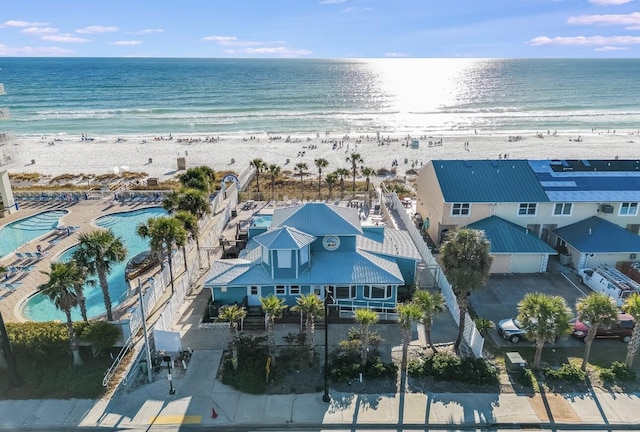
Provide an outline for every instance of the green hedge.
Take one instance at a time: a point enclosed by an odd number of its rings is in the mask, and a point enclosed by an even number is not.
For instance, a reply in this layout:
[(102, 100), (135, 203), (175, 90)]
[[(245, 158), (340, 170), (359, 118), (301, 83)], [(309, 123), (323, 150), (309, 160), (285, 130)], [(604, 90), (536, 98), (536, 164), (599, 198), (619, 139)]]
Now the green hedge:
[(422, 359), (415, 359), (410, 361), (408, 365), (408, 373), (412, 376), (427, 376), (439, 381), (453, 381), (468, 384), (482, 385), (489, 384), (495, 384), (499, 382), (499, 374), (498, 370), (483, 359), (463, 358), (447, 353), (437, 353)]

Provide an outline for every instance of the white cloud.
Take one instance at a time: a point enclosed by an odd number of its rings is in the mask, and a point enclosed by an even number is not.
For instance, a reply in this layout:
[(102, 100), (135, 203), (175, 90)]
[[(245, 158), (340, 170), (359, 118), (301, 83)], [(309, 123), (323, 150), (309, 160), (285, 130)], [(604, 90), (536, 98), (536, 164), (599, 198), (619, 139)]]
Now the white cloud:
[(73, 36), (69, 34), (57, 34), (55, 35), (46, 35), (40, 38), (43, 40), (66, 43), (81, 43), (90, 42), (90, 39), (87, 39)]
[(101, 26), (97, 25), (99, 26), (91, 26), (85, 27), (81, 29), (76, 30), (76, 33), (85, 34), (107, 33), (112, 32), (116, 32), (120, 29), (119, 28), (114, 26)]
[(138, 45), (139, 45), (143, 42), (136, 40), (129, 40), (127, 41), (116, 41), (111, 43), (111, 45), (129, 46)]
[(606, 52), (610, 51), (627, 50), (630, 48), (626, 47), (621, 47), (607, 46), (603, 46), (605, 47), (601, 47), (595, 48), (595, 51), (599, 51)]
[(281, 57), (295, 57), (306, 56), (312, 54), (312, 51), (303, 49), (293, 49), (281, 46), (282, 47), (272, 47), (250, 48), (245, 48), (242, 52), (252, 55), (275, 55)]
[(211, 36), (203, 37), (202, 40), (207, 41), (211, 41), (216, 42), (221, 44), (230, 43), (237, 40), (237, 36), (220, 36), (215, 35)]
[(578, 46), (603, 46), (626, 45), (631, 45), (640, 44), (640, 37), (630, 36), (613, 36), (609, 37), (601, 36), (587, 36), (565, 37), (552, 37), (541, 36), (528, 41), (527, 43), (532, 46), (553, 45)]
[(145, 29), (140, 31), (134, 32), (130, 32), (131, 34), (142, 35), (158, 33), (161, 33), (165, 31), (162, 29)]
[(13, 48), (5, 46), (0, 44), (0, 56), (19, 56), (17, 57), (25, 56), (29, 57), (42, 56), (67, 56), (74, 53), (72, 50), (65, 49), (57, 47), (21, 47)]
[(350, 6), (352, 7), (347, 7), (341, 10), (342, 13), (358, 13), (367, 12), (373, 10), (373, 8), (371, 7), (360, 7)]
[(600, 6), (609, 6), (622, 5), (628, 3), (629, 3), (634, 0), (589, 0), (590, 3), (593, 4)]
[(584, 25), (609, 26), (623, 26), (629, 29), (640, 29), (640, 12), (634, 12), (634, 13), (623, 15), (585, 15), (573, 17), (569, 17), (567, 21), (569, 24)]
[(390, 53), (385, 53), (385, 57), (396, 58), (400, 58), (409, 56), (405, 53), (399, 52), (388, 52)]
[(321, 4), (335, 4), (342, 3), (346, 2), (346, 0), (322, 0), (318, 2)]
[(4, 22), (0, 27), (39, 27), (48, 25), (48, 23), (33, 22), (14, 20), (11, 20)]
[(58, 32), (58, 29), (49, 27), (29, 27), (20, 31), (21, 33), (35, 35), (39, 36), (40, 35), (56, 33)]
[(273, 44), (282, 44), (285, 42), (279, 41), (266, 42), (252, 41), (243, 41), (239, 40), (236, 36), (217, 36), (212, 36), (203, 37), (202, 40), (207, 41), (211, 41), (215, 42), (219, 45), (224, 46), (257, 46)]

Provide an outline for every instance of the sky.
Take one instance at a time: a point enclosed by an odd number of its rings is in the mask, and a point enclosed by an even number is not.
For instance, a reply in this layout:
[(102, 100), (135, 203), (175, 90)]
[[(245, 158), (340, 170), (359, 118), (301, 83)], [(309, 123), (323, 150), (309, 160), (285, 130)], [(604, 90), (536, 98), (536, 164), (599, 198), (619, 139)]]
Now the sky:
[(0, 57), (175, 57), (208, 58), (383, 58), (387, 57), (434, 58), (581, 58), (640, 57), (640, 0), (2, 0), (0, 11)]

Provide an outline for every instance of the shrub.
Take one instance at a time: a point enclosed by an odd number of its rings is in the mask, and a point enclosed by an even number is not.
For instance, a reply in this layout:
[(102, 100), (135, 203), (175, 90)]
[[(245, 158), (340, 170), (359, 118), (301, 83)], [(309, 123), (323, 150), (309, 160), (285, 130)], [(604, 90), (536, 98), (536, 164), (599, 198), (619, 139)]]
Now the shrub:
[(265, 367), (268, 356), (268, 352), (265, 345), (266, 337), (258, 337), (240, 336), (237, 340), (236, 344), (238, 351), (238, 368), (234, 369), (232, 358), (227, 356), (223, 362), (223, 371), (222, 382), (235, 388), (243, 392), (254, 394), (260, 394), (264, 393), (266, 388), (265, 371)]
[(544, 371), (544, 375), (548, 378), (552, 379), (559, 380), (571, 383), (576, 383), (584, 381), (586, 377), (586, 373), (576, 366), (568, 363), (564, 363), (559, 369), (545, 368)]
[(383, 363), (379, 357), (372, 358), (364, 366), (360, 364), (359, 357), (349, 356), (333, 356), (330, 366), (329, 373), (331, 379), (337, 381), (346, 381), (357, 378), (361, 372), (363, 377), (370, 379), (392, 377), (397, 374), (397, 366), (393, 363)]
[(87, 323), (81, 321), (76, 328), (79, 340), (90, 344), (92, 354), (95, 358), (102, 352), (106, 351), (113, 347), (120, 336), (120, 333), (117, 327), (110, 323), (103, 321), (91, 321)]
[(484, 337), (486, 337), (489, 331), (495, 327), (495, 326), (494, 322), (489, 319), (481, 318), (479, 317), (474, 319), (474, 321), (476, 328), (480, 334)]
[(533, 370), (529, 368), (525, 368), (514, 372), (512, 375), (515, 381), (519, 384), (526, 387), (537, 387), (537, 381), (534, 374)]
[(605, 382), (626, 381), (635, 381), (638, 375), (623, 363), (617, 361), (613, 362), (610, 368), (604, 368), (600, 371), (599, 375), (601, 380)]
[(440, 381), (452, 381), (477, 385), (494, 384), (498, 382), (498, 371), (486, 361), (483, 359), (463, 358), (447, 353), (436, 353), (421, 360), (413, 360), (408, 363), (408, 373), (413, 376), (428, 376)]
[(47, 362), (54, 358), (61, 358), (68, 357), (69, 353), (68, 336), (67, 328), (65, 324), (54, 322), (25, 322), (23, 323), (6, 323), (8, 335), (18, 362)]

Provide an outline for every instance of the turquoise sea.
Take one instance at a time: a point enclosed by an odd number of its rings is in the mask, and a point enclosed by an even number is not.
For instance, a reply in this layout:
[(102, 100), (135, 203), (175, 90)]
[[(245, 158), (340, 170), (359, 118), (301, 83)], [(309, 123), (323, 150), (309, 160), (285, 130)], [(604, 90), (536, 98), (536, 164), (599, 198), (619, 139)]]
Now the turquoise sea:
[(10, 107), (11, 119), (2, 127), (21, 135), (79, 134), (166, 134), (171, 133), (240, 134), (266, 132), (284, 133), (333, 131), (356, 132), (421, 133), (443, 131), (514, 131), (615, 129), (636, 131), (640, 126), (640, 59), (377, 59), (365, 60), (100, 58), (0, 58), (0, 82), (4, 83), (7, 95), (0, 98), (0, 105)]

